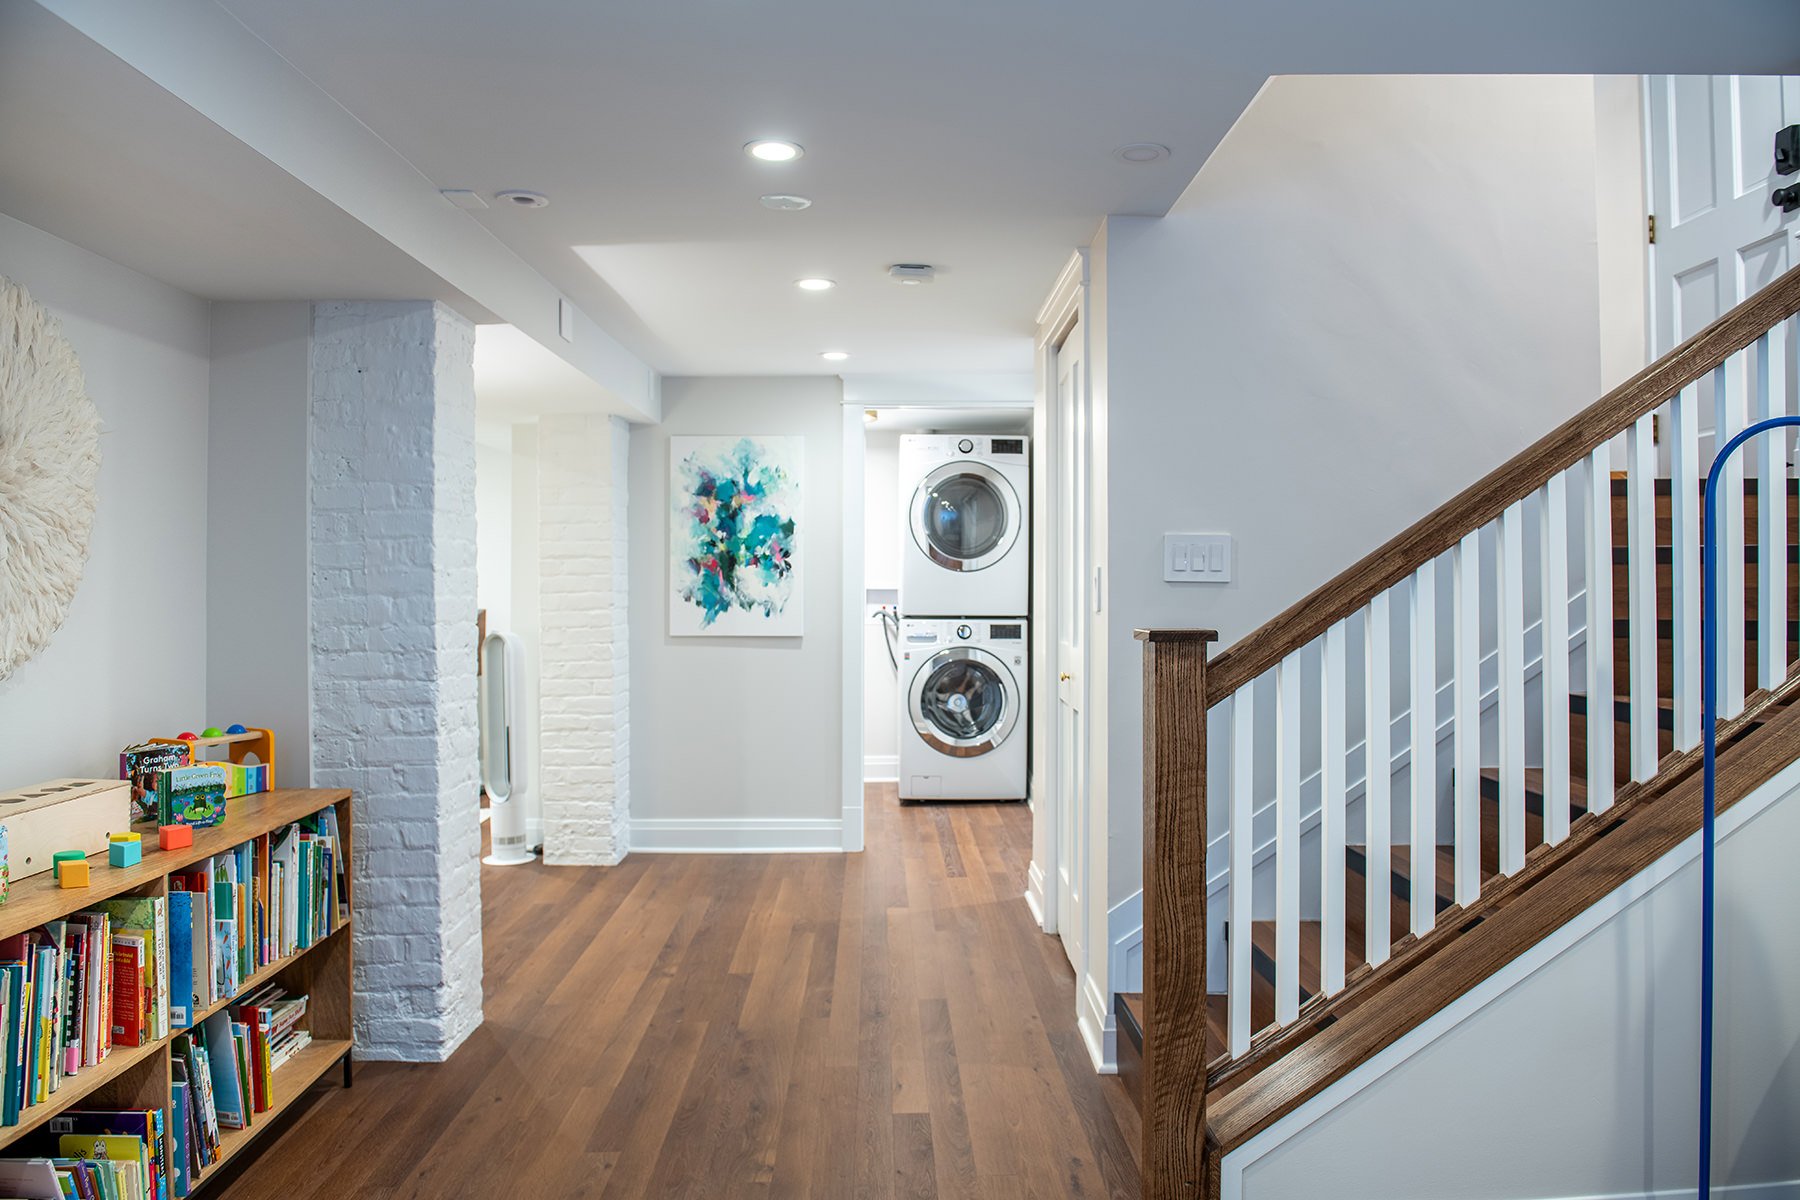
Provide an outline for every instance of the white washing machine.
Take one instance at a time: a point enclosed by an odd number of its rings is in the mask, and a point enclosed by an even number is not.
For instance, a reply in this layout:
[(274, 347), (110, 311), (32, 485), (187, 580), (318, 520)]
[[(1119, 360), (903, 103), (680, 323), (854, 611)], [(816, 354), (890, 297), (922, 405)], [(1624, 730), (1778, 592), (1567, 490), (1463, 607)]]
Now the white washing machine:
[(1008, 616), (1029, 613), (1030, 589), (1029, 470), (1028, 439), (1022, 436), (902, 435), (898, 459), (902, 510), (906, 527), (902, 537), (900, 612), (908, 616)]
[(902, 800), (1024, 800), (1027, 796), (1028, 661), (1029, 647), (1027, 623), (1021, 619), (902, 619), (900, 627), (900, 704), (899, 795)]

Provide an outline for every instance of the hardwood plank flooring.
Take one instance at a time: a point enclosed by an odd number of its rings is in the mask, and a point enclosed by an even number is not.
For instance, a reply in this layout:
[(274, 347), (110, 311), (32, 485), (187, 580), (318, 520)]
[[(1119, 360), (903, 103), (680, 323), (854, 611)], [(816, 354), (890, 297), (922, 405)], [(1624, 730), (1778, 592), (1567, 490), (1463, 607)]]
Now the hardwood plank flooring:
[(859, 855), (717, 856), (635, 855), (619, 868), (483, 868), (485, 1022), (444, 1065), (359, 1064), (351, 1090), (321, 1085), (235, 1178), (200, 1195), (227, 1200), (500, 1196), (825, 1200), (1139, 1197), (1136, 1110), (1117, 1079), (1096, 1076), (1074, 1021), (1074, 979), (1058, 942), (1038, 931), (1022, 898), (1030, 849), (1030, 812), (1022, 805), (899, 806), (890, 784), (868, 789), (867, 851)]

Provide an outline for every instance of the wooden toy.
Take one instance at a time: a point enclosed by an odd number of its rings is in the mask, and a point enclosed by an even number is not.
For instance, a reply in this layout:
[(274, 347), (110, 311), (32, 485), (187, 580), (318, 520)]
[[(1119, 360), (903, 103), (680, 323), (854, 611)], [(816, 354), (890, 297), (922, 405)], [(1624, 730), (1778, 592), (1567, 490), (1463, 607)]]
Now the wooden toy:
[(57, 882), (61, 889), (84, 888), (90, 886), (90, 874), (89, 865), (85, 858), (63, 860), (56, 863)]
[(200, 737), (203, 739), (211, 739), (226, 737), (224, 730), (216, 726), (209, 726), (201, 731)]
[[(216, 727), (210, 727), (201, 735), (182, 734), (179, 739), (152, 739), (157, 742), (178, 743), (185, 738), (192, 749), (192, 763), (196, 766), (213, 763), (241, 769), (227, 772), (226, 798), (271, 791), (277, 786), (273, 767), (276, 749), (275, 737), (270, 730), (233, 724), (226, 732), (220, 733)], [(158, 814), (158, 824), (171, 823), (166, 816)]]
[(159, 826), (158, 841), (161, 849), (166, 850), (193, 846), (193, 826), (183, 824)]
[(110, 831), (130, 828), (130, 785), (122, 780), (60, 779), (13, 791), (0, 791), (0, 814), (4, 814), (8, 835), (10, 876), (14, 882), (54, 870), (55, 851), (68, 848), (84, 856), (104, 851)]
[(198, 740), (198, 735), (190, 731), (177, 734), (177, 739), (182, 741), (191, 742)]
[(66, 861), (85, 860), (87, 855), (79, 850), (66, 850), (53, 853), (53, 866)]
[(123, 831), (109, 834), (109, 843), (128, 842), (142, 842), (142, 834), (135, 831)]
[(112, 840), (108, 848), (110, 865), (115, 868), (133, 866), (142, 862), (142, 842), (134, 837), (134, 840)]

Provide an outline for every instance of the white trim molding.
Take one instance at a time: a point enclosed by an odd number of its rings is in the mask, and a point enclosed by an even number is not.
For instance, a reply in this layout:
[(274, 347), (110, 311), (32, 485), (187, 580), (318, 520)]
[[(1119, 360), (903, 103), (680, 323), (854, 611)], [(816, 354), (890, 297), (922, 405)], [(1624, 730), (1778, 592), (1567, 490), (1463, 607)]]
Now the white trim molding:
[(836, 818), (713, 818), (697, 819), (665, 818), (651, 819), (637, 818), (632, 823), (632, 853), (791, 853), (840, 852), (846, 849), (843, 843), (844, 821)]
[(898, 782), (898, 755), (872, 755), (864, 754), (863, 759), (863, 783)]
[(1125, 898), (1108, 910), (1109, 958), (1109, 981), (1114, 993), (1134, 993), (1143, 991), (1143, 928), (1142, 891), (1138, 890)]
[(1051, 932), (1046, 926), (1045, 906), (1046, 896), (1046, 886), (1044, 873), (1039, 863), (1034, 858), (1028, 865), (1027, 887), (1024, 897), (1038, 926), (1047, 932)]
[(1090, 974), (1083, 977), (1077, 1000), (1078, 1028), (1098, 1074), (1109, 1075), (1117, 1073), (1117, 1038), (1116, 1021), (1111, 1009), (1110, 997), (1103, 994)]

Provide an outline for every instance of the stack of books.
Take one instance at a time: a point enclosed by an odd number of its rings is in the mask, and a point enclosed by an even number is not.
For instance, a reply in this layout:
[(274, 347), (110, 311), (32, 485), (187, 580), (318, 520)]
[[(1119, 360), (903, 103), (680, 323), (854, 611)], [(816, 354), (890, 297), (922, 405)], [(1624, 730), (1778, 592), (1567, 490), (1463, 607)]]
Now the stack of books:
[(115, 899), (0, 942), (0, 1125), (18, 1125), (24, 1110), (45, 1102), (60, 1089), (63, 1079), (102, 1063), (115, 1046), (141, 1047), (168, 1035), (174, 1017), (169, 1006), (169, 904), (163, 897)]
[(52, 1118), (39, 1136), (43, 1157), (0, 1160), (0, 1195), (45, 1200), (69, 1197), (81, 1200), (162, 1200), (189, 1194), (189, 1181), (173, 1172), (165, 1115), (160, 1109), (143, 1110), (71, 1110)]

